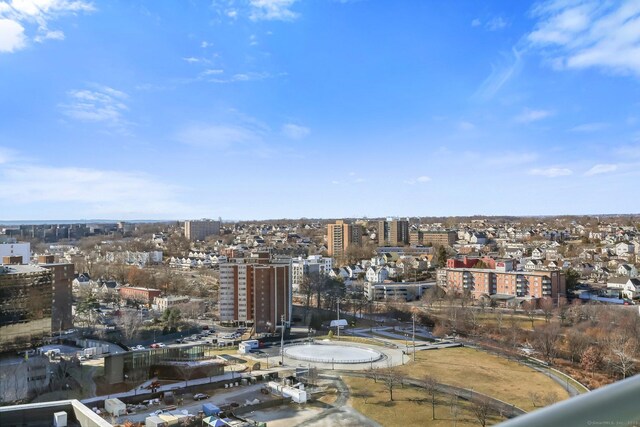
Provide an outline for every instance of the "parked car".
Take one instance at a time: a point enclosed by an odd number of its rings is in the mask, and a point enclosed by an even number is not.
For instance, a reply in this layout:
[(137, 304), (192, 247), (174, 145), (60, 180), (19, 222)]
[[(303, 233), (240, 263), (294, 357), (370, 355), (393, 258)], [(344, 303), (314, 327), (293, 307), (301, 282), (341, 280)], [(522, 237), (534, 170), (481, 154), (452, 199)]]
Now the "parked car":
[(136, 351), (139, 350), (145, 350), (145, 347), (141, 345), (137, 345), (133, 347), (132, 346), (132, 350)]
[(177, 343), (183, 343), (184, 341), (183, 339), (179, 338), (174, 341)]
[(208, 399), (210, 396), (208, 394), (204, 393), (198, 393), (193, 396), (194, 401), (195, 400), (201, 400)]

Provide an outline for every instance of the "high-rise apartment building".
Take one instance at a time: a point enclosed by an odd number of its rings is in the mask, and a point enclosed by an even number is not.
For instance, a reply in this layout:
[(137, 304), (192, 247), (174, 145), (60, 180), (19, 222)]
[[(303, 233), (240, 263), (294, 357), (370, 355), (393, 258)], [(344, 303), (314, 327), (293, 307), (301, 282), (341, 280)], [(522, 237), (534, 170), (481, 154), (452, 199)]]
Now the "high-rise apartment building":
[(73, 327), (72, 306), (72, 282), (74, 278), (75, 267), (73, 263), (56, 263), (53, 255), (38, 256), (38, 264), (39, 266), (52, 271), (52, 316), (51, 320), (52, 330), (59, 331), (69, 329)]
[(377, 233), (378, 235), (378, 242), (379, 246), (389, 245), (390, 246), (400, 246), (409, 243), (409, 222), (406, 220), (389, 219), (378, 221)]
[(220, 320), (253, 323), (257, 333), (264, 332), (275, 332), (277, 326), (281, 324), (281, 316), (284, 316), (285, 321), (289, 322), (291, 317), (292, 303), (291, 270), (290, 259), (285, 263), (264, 262), (263, 258), (256, 257), (252, 258), (238, 259), (231, 262), (220, 265), (220, 280), (218, 304)]
[(201, 220), (189, 220), (185, 221), (185, 237), (191, 241), (204, 240), (209, 236), (221, 234), (220, 233), (221, 222), (208, 219), (203, 219)]
[(52, 282), (53, 271), (38, 266), (14, 264), (14, 265), (0, 265), (0, 352), (25, 349), (42, 343), (44, 338), (51, 335), (52, 327), (52, 311), (53, 291)]
[(339, 257), (343, 256), (350, 245), (361, 245), (362, 239), (362, 226), (355, 224), (350, 224), (342, 220), (337, 220), (335, 224), (328, 224), (327, 238), (328, 254), (334, 257)]

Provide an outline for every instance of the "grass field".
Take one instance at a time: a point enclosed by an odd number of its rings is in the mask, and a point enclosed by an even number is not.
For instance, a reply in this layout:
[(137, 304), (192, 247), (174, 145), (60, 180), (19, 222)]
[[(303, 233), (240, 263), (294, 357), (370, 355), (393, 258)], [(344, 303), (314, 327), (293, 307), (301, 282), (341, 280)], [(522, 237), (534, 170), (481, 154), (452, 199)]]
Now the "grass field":
[(446, 349), (422, 351), (416, 352), (416, 361), (397, 368), (409, 377), (420, 379), (429, 374), (436, 378), (438, 382), (471, 389), (517, 406), (527, 412), (535, 409), (530, 397), (532, 392), (543, 396), (549, 396), (555, 392), (558, 400), (563, 400), (569, 397), (567, 391), (560, 385), (545, 375), (530, 368), (511, 361), (482, 351), (464, 347)]
[[(342, 377), (351, 390), (351, 405), (362, 414), (385, 426), (450, 426), (454, 425), (463, 426), (479, 426), (478, 419), (472, 414), (470, 403), (461, 399), (453, 400), (453, 411), (452, 407), (452, 399), (446, 395), (438, 395), (435, 414), (436, 419), (432, 421), (432, 407), (430, 397), (427, 392), (419, 388), (408, 386), (402, 388), (394, 389), (394, 401), (390, 403), (388, 392), (384, 385), (365, 378), (353, 377)], [(502, 420), (497, 414), (492, 414), (486, 425), (493, 425)]]

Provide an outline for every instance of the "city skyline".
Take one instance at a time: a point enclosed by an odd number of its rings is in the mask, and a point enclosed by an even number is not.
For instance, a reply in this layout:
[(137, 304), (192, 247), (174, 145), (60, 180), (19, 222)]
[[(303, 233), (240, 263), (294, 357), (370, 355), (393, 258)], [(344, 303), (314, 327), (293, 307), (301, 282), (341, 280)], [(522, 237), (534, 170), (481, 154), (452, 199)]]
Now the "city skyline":
[(222, 218), (246, 219), (502, 215), (527, 216), (568, 214), (633, 213), (640, 211), (636, 188), (640, 178), (640, 73), (640, 5), (631, 1), (602, 5), (595, 1), (495, 2), (402, 2), (261, 0), (176, 4), (44, 0), (0, 3), (0, 177), (0, 220), (55, 220), (69, 218), (157, 219)]

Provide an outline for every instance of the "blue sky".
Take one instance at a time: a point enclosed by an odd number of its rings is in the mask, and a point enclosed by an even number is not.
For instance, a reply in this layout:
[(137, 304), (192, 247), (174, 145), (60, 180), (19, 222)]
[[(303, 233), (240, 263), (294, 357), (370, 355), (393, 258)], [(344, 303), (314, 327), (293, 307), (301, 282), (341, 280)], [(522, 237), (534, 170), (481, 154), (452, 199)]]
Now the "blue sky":
[(542, 2), (270, 0), (168, 1), (0, 0), (0, 219), (178, 219), (219, 216), (229, 219), (365, 216), (536, 215), (640, 212), (640, 2), (556, 0)]

